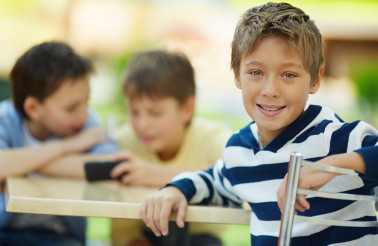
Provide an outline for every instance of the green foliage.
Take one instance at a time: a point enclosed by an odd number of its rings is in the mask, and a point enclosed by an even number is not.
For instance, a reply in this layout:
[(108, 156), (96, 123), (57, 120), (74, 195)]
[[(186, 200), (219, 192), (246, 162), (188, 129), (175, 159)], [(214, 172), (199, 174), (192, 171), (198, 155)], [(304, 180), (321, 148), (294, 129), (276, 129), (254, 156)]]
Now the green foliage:
[(91, 241), (95, 241), (110, 242), (110, 241), (111, 219), (107, 218), (93, 217), (89, 217), (88, 220), (88, 225), (86, 235), (87, 239)]
[(112, 70), (112, 74), (115, 75), (111, 78), (115, 80), (114, 86), (116, 87), (116, 93), (108, 103), (104, 104), (96, 104), (92, 103), (92, 107), (94, 108), (96, 113), (100, 119), (103, 125), (107, 125), (107, 118), (111, 115), (114, 117), (118, 125), (123, 123), (127, 121), (127, 110), (125, 97), (123, 92), (122, 87), (124, 72), (126, 66), (131, 56), (131, 53), (126, 53), (119, 56), (120, 57), (113, 58), (107, 61), (111, 65), (109, 66)]
[(351, 77), (354, 82), (355, 82), (356, 90), (359, 100), (367, 100), (370, 105), (373, 106), (378, 103), (378, 61), (364, 61), (358, 63), (353, 67)]
[(249, 245), (251, 244), (250, 239), (249, 225), (229, 225), (228, 228), (221, 236), (222, 241), (225, 246), (244, 246)]

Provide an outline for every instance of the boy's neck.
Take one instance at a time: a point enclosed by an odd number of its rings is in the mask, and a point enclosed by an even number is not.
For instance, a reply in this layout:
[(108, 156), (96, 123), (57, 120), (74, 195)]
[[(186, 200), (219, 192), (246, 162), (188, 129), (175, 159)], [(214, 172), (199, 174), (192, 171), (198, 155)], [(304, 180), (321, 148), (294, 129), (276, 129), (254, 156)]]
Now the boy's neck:
[(33, 137), (38, 140), (43, 141), (47, 139), (52, 136), (52, 133), (46, 130), (46, 129), (36, 122), (30, 120), (26, 120), (26, 125), (32, 137)]
[(186, 129), (182, 136), (180, 137), (176, 136), (178, 137), (174, 140), (177, 142), (173, 143), (171, 142), (170, 146), (162, 151), (157, 152), (157, 154), (158, 158), (162, 161), (169, 161), (175, 158), (178, 154), (184, 142), (186, 137), (185, 136), (188, 128), (186, 128)]
[(277, 137), (284, 129), (279, 130), (281, 131), (275, 130), (277, 131), (268, 131), (260, 132), (259, 130), (259, 134), (262, 146), (265, 147)]
[(161, 161), (169, 161), (175, 158), (179, 150), (179, 148), (176, 149), (176, 150), (160, 152), (161, 153), (157, 153), (158, 156)]

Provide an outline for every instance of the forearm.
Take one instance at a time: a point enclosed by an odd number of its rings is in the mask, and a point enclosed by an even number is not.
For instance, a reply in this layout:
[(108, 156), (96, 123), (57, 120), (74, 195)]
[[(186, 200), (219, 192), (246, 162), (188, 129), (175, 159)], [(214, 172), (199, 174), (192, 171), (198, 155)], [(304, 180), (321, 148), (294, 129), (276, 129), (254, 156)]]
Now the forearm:
[(111, 154), (101, 154), (101, 155), (82, 153), (84, 154), (73, 154), (58, 158), (43, 166), (39, 169), (35, 171), (45, 175), (54, 176), (74, 178), (85, 178), (84, 165), (85, 163), (91, 161), (107, 160), (111, 159)]
[(183, 173), (175, 177), (173, 181), (170, 185), (176, 186), (185, 196), (190, 203), (196, 204), (200, 203), (203, 204), (209, 204), (209, 203), (222, 205), (225, 206), (240, 206), (243, 201), (231, 190), (223, 184), (228, 183), (225, 178), (219, 173), (223, 166), (223, 161), (219, 160), (214, 166), (205, 171), (198, 172), (194, 173)]
[(35, 170), (45, 165), (49, 162), (61, 156), (65, 153), (65, 149), (61, 142), (56, 141), (40, 145), (41, 146), (11, 149), (4, 150), (0, 152), (0, 181), (4, 181), (6, 177), (13, 175), (23, 175), (27, 173)]
[(360, 154), (356, 152), (353, 152), (349, 153), (333, 155), (329, 156), (319, 161), (321, 163), (322, 163), (338, 167), (346, 168), (354, 170), (361, 174), (365, 174), (365, 164), (364, 160)]

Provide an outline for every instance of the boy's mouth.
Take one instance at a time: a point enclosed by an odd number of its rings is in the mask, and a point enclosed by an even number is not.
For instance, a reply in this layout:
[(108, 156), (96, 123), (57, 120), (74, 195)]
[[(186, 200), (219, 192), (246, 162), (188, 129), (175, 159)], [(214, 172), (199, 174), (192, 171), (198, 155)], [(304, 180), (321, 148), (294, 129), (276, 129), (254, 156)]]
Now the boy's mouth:
[(82, 129), (82, 127), (76, 127), (72, 128), (73, 133), (75, 133), (75, 134), (80, 132)]
[(154, 137), (150, 136), (140, 136), (140, 137), (142, 141), (143, 142), (148, 143), (153, 141), (154, 139)]
[(272, 106), (257, 104), (257, 106), (264, 110), (273, 111), (278, 111), (286, 107), (287, 106)]

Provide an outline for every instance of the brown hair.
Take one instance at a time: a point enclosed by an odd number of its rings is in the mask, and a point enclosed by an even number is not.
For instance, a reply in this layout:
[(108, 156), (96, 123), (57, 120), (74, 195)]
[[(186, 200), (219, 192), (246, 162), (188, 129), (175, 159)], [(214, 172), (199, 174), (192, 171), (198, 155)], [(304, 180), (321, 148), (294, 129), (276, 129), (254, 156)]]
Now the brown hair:
[(123, 87), (127, 96), (132, 97), (139, 97), (143, 96), (154, 97), (174, 97), (181, 105), (190, 96), (195, 95), (195, 83), (193, 67), (187, 57), (181, 53), (171, 53), (164, 51), (157, 50), (155, 51), (146, 51), (134, 54), (126, 68)]
[(70, 46), (64, 43), (52, 41), (53, 42), (46, 42), (33, 46), (22, 55), (16, 62), (11, 71), (10, 76), (12, 87), (12, 98), (17, 111), (25, 118), (29, 118), (28, 117), (24, 110), (24, 101), (28, 96), (32, 96), (36, 98), (41, 102), (54, 93), (68, 79), (76, 79), (89, 74), (92, 70), (92, 66), (90, 62), (82, 57), (76, 54)]
[(243, 14), (236, 27), (232, 43), (231, 64), (235, 77), (239, 77), (240, 63), (242, 57), (252, 52), (255, 44), (265, 37), (272, 36), (282, 36), (287, 38), (289, 44), (296, 49), (302, 58), (305, 70), (311, 74), (311, 81), (317, 80), (319, 69), (324, 64), (322, 38), (318, 29), (312, 20), (302, 10), (287, 3), (270, 3), (249, 9)]

